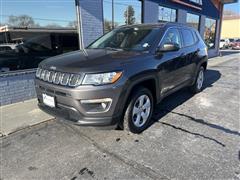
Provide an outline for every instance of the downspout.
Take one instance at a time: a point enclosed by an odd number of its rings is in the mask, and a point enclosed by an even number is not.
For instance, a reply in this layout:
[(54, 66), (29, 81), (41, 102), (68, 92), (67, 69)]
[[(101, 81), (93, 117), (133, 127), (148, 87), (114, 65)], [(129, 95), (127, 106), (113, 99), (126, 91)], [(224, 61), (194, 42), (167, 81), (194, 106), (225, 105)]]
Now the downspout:
[(141, 2), (141, 23), (145, 23), (145, 0), (140, 0)]
[(221, 57), (221, 54), (219, 50), (219, 46), (221, 38), (222, 27), (223, 15), (224, 8), (224, 4), (220, 2), (221, 3), (220, 12), (221, 10), (220, 17), (220, 22), (219, 29), (220, 27), (219, 32), (219, 40), (217, 45), (218, 47), (218, 53)]

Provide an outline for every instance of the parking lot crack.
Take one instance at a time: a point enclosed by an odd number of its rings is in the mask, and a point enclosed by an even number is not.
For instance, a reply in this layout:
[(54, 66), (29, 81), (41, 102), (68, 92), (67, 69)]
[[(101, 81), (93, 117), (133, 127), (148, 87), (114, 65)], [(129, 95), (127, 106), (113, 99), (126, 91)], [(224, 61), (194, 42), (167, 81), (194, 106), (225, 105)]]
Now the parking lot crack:
[(167, 110), (163, 110), (168, 112), (170, 113), (185, 117), (189, 120), (193, 121), (200, 124), (205, 125), (212, 128), (223, 131), (225, 133), (227, 133), (233, 135), (240, 136), (240, 133), (237, 131), (231, 130), (226, 128), (219, 125), (213, 124), (206, 121), (202, 119), (197, 119), (191, 116), (185, 114), (172, 111)]
[(68, 124), (62, 123), (65, 127), (69, 128), (73, 131), (80, 136), (89, 143), (91, 144), (101, 152), (105, 154), (107, 154), (111, 157), (132, 168), (136, 170), (142, 174), (146, 174), (144, 175), (152, 179), (160, 179), (158, 180), (165, 179), (171, 179), (165, 175), (161, 174), (160, 174), (151, 168), (132, 160), (125, 158), (127, 157), (122, 157), (117, 154), (106, 149), (102, 147), (97, 143), (90, 137), (74, 128), (74, 127)]
[(223, 147), (227, 146), (226, 145), (215, 139), (201, 134), (192, 132), (188, 130), (181, 128), (171, 124), (163, 122), (160, 122), (160, 123), (173, 128), (181, 131), (187, 133), (200, 137), (205, 138), (203, 139), (207, 139), (213, 141), (218, 144), (222, 146)]

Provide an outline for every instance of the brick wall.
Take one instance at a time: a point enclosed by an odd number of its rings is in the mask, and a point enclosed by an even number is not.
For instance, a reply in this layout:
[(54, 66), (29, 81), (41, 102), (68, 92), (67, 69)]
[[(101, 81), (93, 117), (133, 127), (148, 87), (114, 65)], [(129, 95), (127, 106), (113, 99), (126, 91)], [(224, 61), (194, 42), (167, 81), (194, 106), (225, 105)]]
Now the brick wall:
[(22, 72), (18, 72), (9, 74), (1, 74), (0, 77), (0, 106), (1, 106), (14, 103), (19, 102), (30, 99), (34, 98), (36, 96), (34, 86), (34, 82), (35, 70), (31, 70), (31, 71)]

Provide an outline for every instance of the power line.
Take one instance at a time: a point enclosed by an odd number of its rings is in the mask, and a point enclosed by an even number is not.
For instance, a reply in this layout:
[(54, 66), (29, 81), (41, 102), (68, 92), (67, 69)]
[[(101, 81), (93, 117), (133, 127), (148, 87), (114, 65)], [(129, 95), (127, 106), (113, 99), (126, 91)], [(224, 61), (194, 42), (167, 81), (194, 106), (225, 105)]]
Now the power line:
[[(72, 22), (72, 20), (65, 20), (55, 19), (51, 19), (39, 18), (31, 17), (35, 20), (40, 20), (45, 21), (49, 21), (62, 22)], [(18, 17), (20, 16), (8, 15), (0, 15), (0, 16), (5, 17)]]
[[(127, 2), (133, 2), (131, 1), (125, 1), (126, 3), (114, 2), (114, 4), (116, 4), (124, 6), (128, 6), (131, 4), (127, 4)], [(103, 2), (108, 3), (109, 3), (109, 4), (113, 2), (111, 1), (103, 0)], [(141, 5), (135, 5), (133, 6), (140, 7), (141, 7)]]

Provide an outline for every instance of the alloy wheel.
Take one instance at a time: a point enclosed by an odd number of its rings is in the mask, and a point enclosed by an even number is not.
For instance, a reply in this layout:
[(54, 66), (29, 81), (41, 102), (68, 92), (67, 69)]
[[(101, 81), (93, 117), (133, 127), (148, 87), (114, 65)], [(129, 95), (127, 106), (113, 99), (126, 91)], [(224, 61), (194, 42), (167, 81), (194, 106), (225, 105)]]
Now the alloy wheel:
[(197, 80), (197, 88), (200, 89), (202, 88), (204, 80), (204, 71), (202, 70), (200, 70)]
[(146, 95), (141, 95), (141, 96), (137, 98), (133, 107), (132, 115), (132, 119), (133, 123), (136, 127), (142, 127), (146, 122), (149, 117), (149, 116), (151, 112), (151, 102), (150, 98)]

